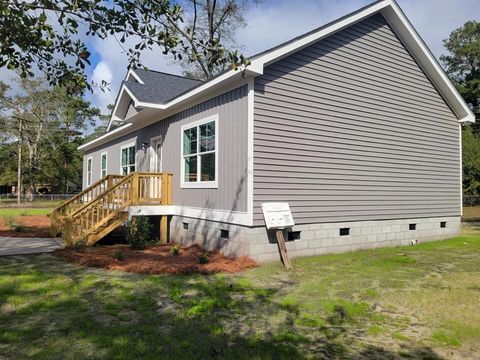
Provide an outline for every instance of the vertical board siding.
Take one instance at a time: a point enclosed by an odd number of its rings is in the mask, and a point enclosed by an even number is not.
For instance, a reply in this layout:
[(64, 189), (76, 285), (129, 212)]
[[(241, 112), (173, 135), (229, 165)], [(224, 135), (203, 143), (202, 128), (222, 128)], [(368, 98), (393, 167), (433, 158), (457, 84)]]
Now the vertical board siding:
[(411, 218), (460, 215), (460, 170), (458, 124), (455, 116), (381, 15), (375, 15), (276, 62), (266, 67), (263, 75), (255, 79), (254, 167), (254, 225), (263, 225), (261, 202), (288, 201), (297, 224), (329, 222)]
[[(162, 160), (163, 171), (173, 173), (172, 192), (172, 201), (174, 205), (212, 209), (245, 212), (247, 207), (247, 86), (245, 85), (180, 112), (172, 116), (117, 139), (84, 154), (84, 180), (86, 176), (86, 159), (92, 155), (94, 168), (93, 181), (99, 180), (100, 174), (100, 153), (108, 151), (108, 174), (118, 174), (120, 170), (120, 149), (123, 144), (135, 141), (137, 148), (137, 170), (142, 171), (150, 171), (150, 151), (144, 152), (141, 147), (144, 142), (152, 143), (150, 139), (161, 135), (163, 139)], [(180, 188), (181, 164), (181, 126), (204, 118), (218, 113), (218, 147), (217, 151), (219, 171), (218, 189), (184, 189)]]

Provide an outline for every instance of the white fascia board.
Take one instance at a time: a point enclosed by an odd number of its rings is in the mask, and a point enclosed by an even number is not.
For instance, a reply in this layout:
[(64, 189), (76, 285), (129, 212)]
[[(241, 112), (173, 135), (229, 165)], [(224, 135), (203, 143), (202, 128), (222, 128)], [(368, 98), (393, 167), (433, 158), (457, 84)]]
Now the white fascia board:
[(180, 96), (173, 99), (169, 102), (164, 104), (160, 104), (141, 102), (137, 101), (128, 89), (129, 88), (125, 88), (135, 102), (135, 106), (152, 108), (157, 109), (165, 110), (171, 107), (179, 104), (194, 97), (214, 88), (217, 86), (222, 84), (228, 80), (231, 80), (236, 77), (243, 77), (243, 70), (248, 74), (257, 76), (263, 74), (263, 64), (261, 67), (257, 62), (254, 68), (247, 67), (246, 69), (231, 70), (195, 88)]
[(144, 84), (144, 82), (140, 77), (138, 74), (137, 75), (133, 69), (129, 69), (125, 78), (125, 81), (128, 81), (128, 79), (130, 76), (130, 75), (134, 77), (140, 84)]
[(325, 37), (329, 36), (333, 33), (343, 29), (351, 25), (364, 19), (381, 10), (390, 4), (390, 2), (386, 0), (375, 4), (359, 12), (357, 12), (339, 21), (334, 22), (333, 24), (327, 27), (319, 29), (319, 30), (299, 39), (298, 40), (264, 54), (254, 61), (259, 61), (265, 66), (301, 49), (310, 45)]
[[(121, 120), (116, 114), (117, 108), (118, 110), (119, 103), (122, 97), (124, 89), (122, 84), (122, 86), (119, 91), (116, 98), (114, 108), (112, 112), (112, 115), (108, 124), (107, 128), (107, 132), (110, 131), (111, 126), (113, 122), (117, 120)], [(130, 76), (133, 76), (140, 84), (144, 84), (143, 80), (135, 73), (133, 69), (129, 69), (123, 81), (127, 81)]]
[(82, 145), (77, 148), (79, 150), (85, 150), (107, 138), (109, 138), (116, 134), (121, 133), (125, 130), (132, 126), (132, 123), (126, 123), (126, 124), (119, 127), (96, 138), (87, 143), (86, 143)]
[(419, 63), (422, 68), (438, 90), (444, 97), (447, 102), (451, 107), (460, 122), (475, 122), (475, 116), (455, 87), (431, 52), (420, 37), (396, 2), (389, 0), (387, 7), (381, 11), (382, 14), (393, 29)]

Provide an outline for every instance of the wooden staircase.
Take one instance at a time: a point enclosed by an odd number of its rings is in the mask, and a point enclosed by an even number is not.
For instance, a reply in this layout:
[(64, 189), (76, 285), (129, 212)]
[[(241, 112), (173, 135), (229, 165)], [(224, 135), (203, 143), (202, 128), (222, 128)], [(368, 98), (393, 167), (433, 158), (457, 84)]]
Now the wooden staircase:
[[(128, 220), (128, 211), (130, 206), (147, 205), (171, 205), (171, 183), (172, 173), (144, 173), (134, 172), (126, 176), (108, 175), (58, 207), (51, 213), (51, 232), (53, 237), (61, 234), (67, 246), (71, 246), (81, 243), (93, 245)], [(162, 216), (161, 229), (162, 238), (166, 239), (167, 227), (166, 216)]]

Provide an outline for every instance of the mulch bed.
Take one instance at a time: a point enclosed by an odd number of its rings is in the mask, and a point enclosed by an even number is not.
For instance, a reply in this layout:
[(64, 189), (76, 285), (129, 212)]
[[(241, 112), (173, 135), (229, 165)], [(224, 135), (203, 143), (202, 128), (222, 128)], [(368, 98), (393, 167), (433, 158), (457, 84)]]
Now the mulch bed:
[[(258, 263), (247, 257), (229, 258), (215, 251), (209, 252), (209, 263), (200, 265), (199, 258), (204, 252), (202, 248), (196, 245), (185, 247), (181, 246), (180, 255), (176, 256), (170, 255), (169, 251), (173, 244), (165, 244), (152, 247), (145, 250), (131, 250), (128, 245), (120, 245), (76, 248), (58, 249), (53, 254), (65, 259), (70, 262), (87, 266), (103, 268), (111, 270), (118, 270), (143, 274), (188, 274), (192, 273), (211, 274), (223, 272), (228, 273), (236, 273), (252, 267), (256, 267)], [(123, 254), (123, 259), (119, 260), (114, 255), (120, 252)]]
[(22, 227), (21, 231), (16, 231), (11, 227), (6, 226), (3, 222), (3, 219), (0, 218), (0, 237), (17, 237), (21, 238), (23, 237), (27, 238), (38, 237), (50, 237), (50, 219), (45, 215), (30, 215), (26, 216), (17, 216), (14, 221), (16, 225), (21, 225)]

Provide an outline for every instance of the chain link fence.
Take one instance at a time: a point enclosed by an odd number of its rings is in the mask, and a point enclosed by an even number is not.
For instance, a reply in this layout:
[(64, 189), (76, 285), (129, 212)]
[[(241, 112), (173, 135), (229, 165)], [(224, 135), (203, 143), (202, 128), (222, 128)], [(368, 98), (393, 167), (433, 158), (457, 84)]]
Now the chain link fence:
[[(43, 203), (47, 203), (52, 202), (50, 203), (60, 202), (70, 198), (76, 194), (36, 194), (30, 195), (22, 194), (20, 197), (20, 201), (22, 204)], [(0, 205), (16, 204), (18, 200), (16, 194), (0, 194)]]

